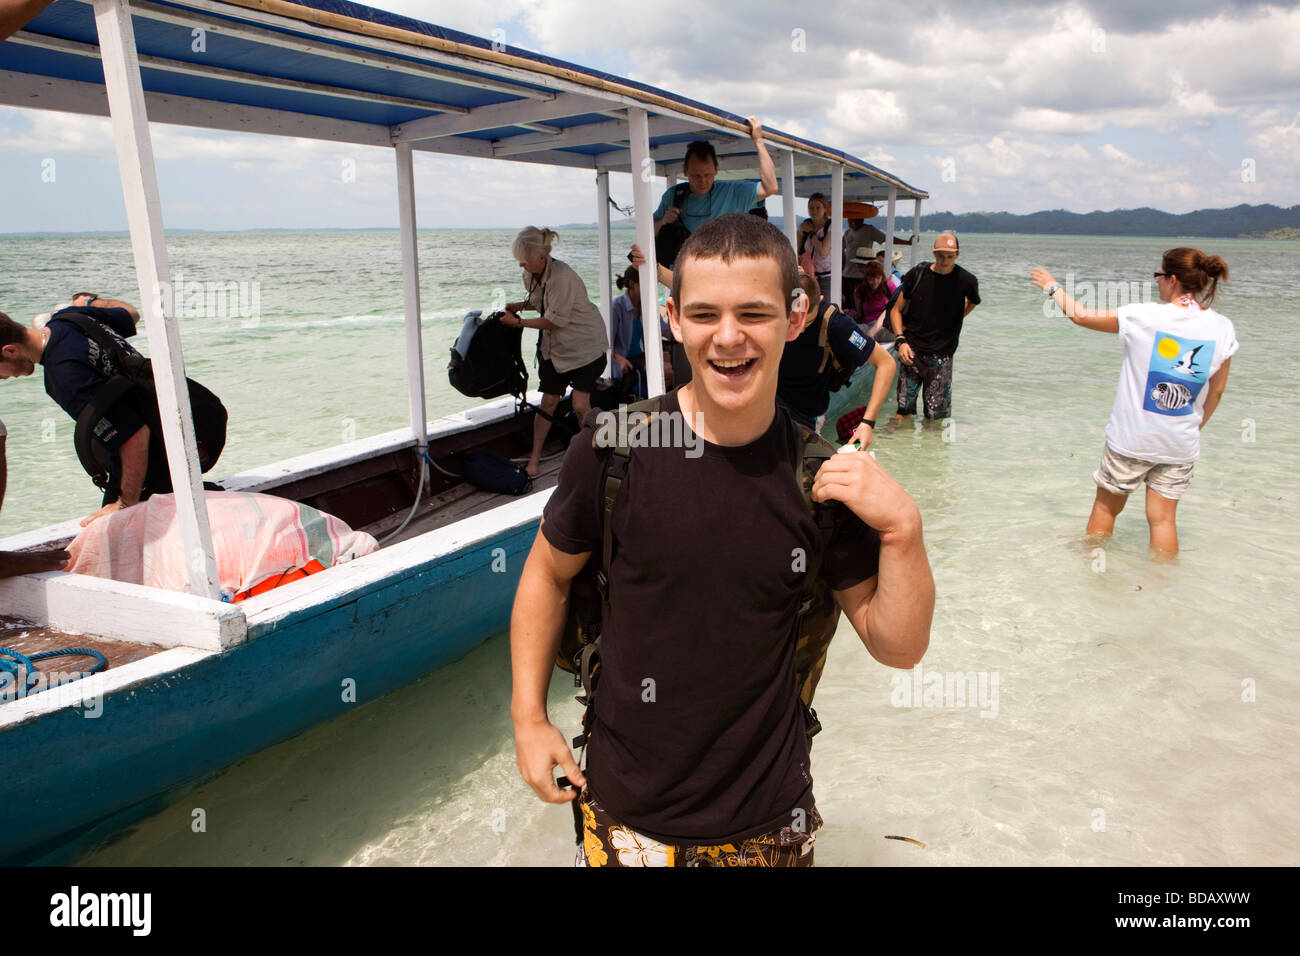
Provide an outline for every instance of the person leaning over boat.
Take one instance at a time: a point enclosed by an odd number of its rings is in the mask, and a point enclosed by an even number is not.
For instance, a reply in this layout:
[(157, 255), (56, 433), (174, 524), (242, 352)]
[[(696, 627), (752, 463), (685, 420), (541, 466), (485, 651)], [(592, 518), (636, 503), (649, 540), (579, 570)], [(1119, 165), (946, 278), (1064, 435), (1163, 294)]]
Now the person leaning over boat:
[[(62, 570), (70, 558), (70, 554), (62, 549), (51, 551), (23, 552), (0, 551), (0, 578), (23, 574), (57, 570)], [(2, 508), (7, 485), (7, 429), (4, 422), (0, 419), (0, 508)], [(9, 318), (0, 312), (0, 318)]]
[[(850, 442), (860, 442), (863, 449), (871, 444), (877, 415), (890, 390), (896, 365), (892, 357), (831, 302), (820, 298), (820, 283), (801, 271), (798, 284), (808, 298), (807, 313), (809, 317), (799, 336), (785, 347), (780, 362), (776, 401), (796, 422), (813, 430), (829, 406), (832, 381), (837, 374), (831, 355), (842, 368), (855, 370), (868, 363), (875, 367), (873, 386), (863, 417), (850, 438)], [(823, 344), (823, 325), (826, 331)]]
[[(540, 799), (554, 804), (580, 799), (586, 862), (591, 865), (810, 865), (817, 817), (810, 774), (807, 730), (794, 678), (795, 629), (805, 568), (790, 556), (817, 547), (818, 533), (800, 486), (802, 433), (775, 401), (781, 354), (805, 323), (794, 252), (780, 230), (744, 212), (714, 220), (692, 234), (682, 248), (667, 309), (672, 332), (685, 344), (693, 380), (663, 398), (659, 416), (675, 416), (701, 440), (633, 446), (627, 476), (608, 525), (615, 537), (609, 576), (610, 617), (602, 623), (600, 684), (594, 699), (586, 777), (580, 771), (564, 735), (548, 720), (547, 697), (573, 579), (603, 543), (596, 499), (604, 460), (593, 442), (601, 418), (590, 414), (568, 451), (520, 580), (512, 615), (513, 719), (518, 769)], [(912, 668), (927, 648), (935, 595), (916, 503), (868, 452), (833, 455), (820, 467), (810, 495), (817, 502), (840, 502), (820, 573), (872, 657), (889, 667)], [(556, 786), (555, 766), (584, 789), (580, 795)]]
[(958, 238), (952, 233), (943, 233), (936, 237), (933, 249), (936, 261), (915, 266), (903, 279), (902, 290), (889, 317), (895, 336), (901, 368), (897, 388), (898, 410), (890, 425), (896, 428), (916, 411), (918, 393), (924, 388), (924, 415), (926, 419), (943, 419), (951, 416), (951, 392), (953, 361), (964, 319), (981, 301), (976, 277), (955, 264), (959, 254)]
[(1154, 276), (1161, 301), (1132, 303), (1113, 311), (1081, 309), (1046, 270), (1035, 268), (1030, 279), (1076, 324), (1092, 330), (1119, 335), (1124, 351), (1118, 388), (1105, 435), (1104, 453), (1093, 479), (1098, 487), (1085, 533), (1099, 538), (1108, 538), (1130, 494), (1145, 484), (1151, 550), (1170, 555), (1179, 552), (1175, 518), (1178, 501), (1189, 485), (1200, 450), (1199, 436), (1221, 399), (1238, 344), (1232, 321), (1210, 308), (1220, 283), (1229, 279), (1225, 260), (1186, 246), (1166, 250)]
[[(116, 372), (112, 359), (73, 324), (54, 320), (65, 312), (79, 313), (99, 322), (118, 338), (125, 351), (136, 353), (124, 340), (136, 334), (139, 313), (123, 301), (102, 298), (90, 293), (77, 293), (70, 308), (56, 312), (44, 329), (25, 327), (4, 316), (0, 324), (0, 379), (31, 375), (37, 363), (44, 367), (45, 391), (76, 421), (98, 391)], [(172, 490), (160, 430), (150, 428), (126, 396), (109, 408), (97, 426), (93, 440), (103, 445), (110, 454), (112, 482), (104, 496), (103, 507), (82, 520), (83, 526), (105, 515), (130, 507), (151, 494)]]
[[(542, 448), (551, 423), (547, 416), (553, 414), (568, 387), (573, 386), (572, 407), (580, 422), (590, 408), (590, 395), (600, 374), (604, 370), (609, 343), (603, 319), (597, 307), (590, 301), (583, 281), (571, 267), (550, 255), (556, 231), (529, 226), (516, 235), (511, 251), (523, 270), (523, 283), (529, 294), (524, 301), (506, 304), (503, 324), (541, 330), (540, 345), (539, 388), (543, 395), (541, 410), (546, 414), (536, 416), (533, 447), (526, 469), (530, 477), (537, 476)], [(525, 310), (538, 311), (540, 318), (523, 320), (517, 313)]]

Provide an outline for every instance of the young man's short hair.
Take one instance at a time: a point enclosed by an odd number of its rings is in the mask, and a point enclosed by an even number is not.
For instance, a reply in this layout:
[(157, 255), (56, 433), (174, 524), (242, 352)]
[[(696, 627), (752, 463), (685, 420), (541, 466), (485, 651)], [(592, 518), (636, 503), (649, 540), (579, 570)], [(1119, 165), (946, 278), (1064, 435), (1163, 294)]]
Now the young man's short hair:
[(683, 272), (688, 259), (719, 259), (728, 264), (738, 258), (771, 259), (778, 272), (787, 314), (792, 310), (794, 290), (798, 287), (798, 264), (791, 245), (782, 232), (770, 223), (747, 213), (731, 213), (709, 221), (691, 233), (677, 255), (673, 268), (672, 295), (680, 310)]
[(687, 148), (683, 163), (683, 168), (689, 165), (690, 159), (694, 157), (710, 163), (716, 168), (719, 164), (714, 146), (708, 140), (692, 141)]
[(0, 312), (0, 348), (13, 344), (23, 344), (26, 340), (26, 328), (12, 319), (6, 313)]

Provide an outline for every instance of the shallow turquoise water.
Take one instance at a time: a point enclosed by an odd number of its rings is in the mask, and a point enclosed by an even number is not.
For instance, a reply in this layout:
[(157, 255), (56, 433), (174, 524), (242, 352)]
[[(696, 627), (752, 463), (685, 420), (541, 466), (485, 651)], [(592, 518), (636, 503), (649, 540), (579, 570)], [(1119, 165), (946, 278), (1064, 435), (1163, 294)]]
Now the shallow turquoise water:
[[(1114, 542), (1102, 553), (1079, 543), (1119, 367), (1118, 341), (1042, 313), (1042, 297), (1025, 279), (1034, 264), (1079, 282), (1146, 282), (1171, 239), (969, 236), (959, 261), (979, 277), (984, 303), (968, 318), (956, 362), (952, 427), (880, 437), (876, 455), (917, 499), (939, 591), (935, 625), (921, 674), (998, 676), (996, 714), (987, 706), (895, 706), (901, 691), (844, 629), (833, 647), (817, 705), (826, 727), (815, 748), (816, 793), (826, 824), (817, 844), (820, 863), (1232, 864), (1293, 862), (1298, 855), (1295, 729), (1300, 712), (1300, 678), (1290, 644), (1296, 611), (1297, 395), (1290, 374), (1300, 356), (1290, 328), (1300, 311), (1295, 244), (1244, 240), (1199, 242), (1228, 261), (1233, 276), (1218, 307), (1235, 322), (1241, 344), (1223, 402), (1203, 437), (1203, 457), (1178, 516), (1183, 552), (1175, 565), (1152, 564), (1139, 502), (1120, 518)], [(569, 812), (537, 803), (516, 775), (508, 716), (509, 652), (502, 635), (454, 666), (237, 765), (82, 859), (92, 863), (567, 863), (571, 857)], [(181, 320), (189, 372), (221, 394), (231, 411), (231, 437), (219, 472), (243, 469), (405, 423), (405, 368), (396, 232), (176, 236), (169, 240), (173, 269), (191, 280), (259, 282), (261, 315), (253, 328), (239, 318)], [(9, 426), (10, 488), (0, 520), (0, 536), (93, 510), (98, 495), (76, 466), (70, 424), (33, 379), (0, 384), (0, 414)], [(489, 306), (497, 286), (513, 299), (519, 286), (506, 232), (431, 232), (423, 235), (425, 365), (431, 415), (465, 407), (445, 381), (445, 356), (466, 309)], [(23, 320), (84, 287), (137, 300), (125, 237), (0, 237), (0, 308)], [(596, 288), (596, 234), (572, 231), (554, 249)], [(555, 680), (551, 698), (555, 719), (577, 720), (565, 679)], [(207, 809), (208, 833), (190, 831), (191, 810)], [(886, 833), (915, 837), (927, 848), (882, 839)]]

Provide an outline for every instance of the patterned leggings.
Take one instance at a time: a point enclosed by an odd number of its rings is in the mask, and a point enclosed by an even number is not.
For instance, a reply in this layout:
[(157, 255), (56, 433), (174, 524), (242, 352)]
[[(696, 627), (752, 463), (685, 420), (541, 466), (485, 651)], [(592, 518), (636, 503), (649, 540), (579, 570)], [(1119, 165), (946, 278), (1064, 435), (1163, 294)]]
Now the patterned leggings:
[(927, 419), (943, 419), (951, 416), (951, 390), (953, 363), (953, 355), (930, 355), (916, 354), (912, 366), (899, 362), (899, 376), (897, 390), (898, 415), (915, 415), (918, 393), (924, 385), (924, 414)]
[(603, 809), (585, 788), (579, 797), (583, 828), (583, 856), (586, 867), (813, 867), (815, 832), (823, 823), (815, 807), (805, 817), (802, 811), (793, 811), (791, 825), (732, 844), (712, 845), (666, 845), (618, 823)]

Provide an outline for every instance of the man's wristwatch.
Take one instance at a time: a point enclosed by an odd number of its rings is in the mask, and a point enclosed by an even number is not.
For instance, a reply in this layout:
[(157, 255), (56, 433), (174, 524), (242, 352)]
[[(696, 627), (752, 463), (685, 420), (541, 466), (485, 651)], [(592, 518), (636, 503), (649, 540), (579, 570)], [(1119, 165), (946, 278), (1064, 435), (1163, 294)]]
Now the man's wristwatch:
[(906, 344), (906, 336), (901, 334), (896, 336), (895, 341), (896, 347)]

